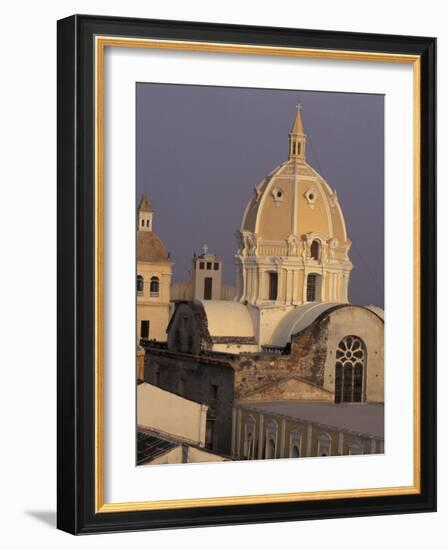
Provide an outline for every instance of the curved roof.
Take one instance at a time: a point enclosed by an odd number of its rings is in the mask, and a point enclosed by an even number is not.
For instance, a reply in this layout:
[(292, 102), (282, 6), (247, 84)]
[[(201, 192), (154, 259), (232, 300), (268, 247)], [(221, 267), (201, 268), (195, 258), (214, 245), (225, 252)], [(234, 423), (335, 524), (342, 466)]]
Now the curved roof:
[(156, 233), (152, 231), (137, 231), (137, 261), (150, 262), (160, 262), (162, 261), (169, 262), (169, 258), (163, 243)]
[(375, 306), (369, 306), (367, 307), (354, 305), (349, 303), (331, 302), (322, 302), (318, 303), (314, 302), (298, 306), (285, 315), (278, 324), (272, 336), (272, 345), (282, 347), (291, 341), (291, 336), (300, 332), (312, 324), (319, 316), (332, 309), (337, 308), (359, 308), (370, 311), (384, 321), (384, 316), (380, 316), (381, 309)]
[(372, 305), (365, 306), (365, 307), (374, 313), (384, 321), (384, 310), (378, 306)]
[[(260, 182), (246, 208), (241, 225), (241, 230), (246, 230), (257, 234), (261, 239), (287, 239), (290, 234), (303, 235), (310, 232), (317, 231), (325, 235), (329, 238), (335, 237), (342, 242), (348, 241), (344, 217), (335, 193), (324, 179), (306, 162), (297, 162), (292, 159), (283, 163)], [(279, 215), (279, 221), (276, 225), (275, 232), (272, 231), (272, 219)], [(280, 191), (284, 197), (280, 200), (276, 200), (275, 195)]]
[(289, 343), (292, 335), (301, 331), (314, 322), (321, 314), (330, 309), (342, 305), (339, 303), (331, 302), (317, 303), (313, 302), (298, 306), (285, 315), (278, 324), (272, 336), (272, 344), (276, 346), (284, 346)]
[(207, 318), (209, 335), (213, 338), (218, 336), (227, 337), (249, 337), (253, 338), (255, 334), (251, 315), (247, 306), (239, 302), (234, 301), (214, 300), (198, 300), (204, 309)]

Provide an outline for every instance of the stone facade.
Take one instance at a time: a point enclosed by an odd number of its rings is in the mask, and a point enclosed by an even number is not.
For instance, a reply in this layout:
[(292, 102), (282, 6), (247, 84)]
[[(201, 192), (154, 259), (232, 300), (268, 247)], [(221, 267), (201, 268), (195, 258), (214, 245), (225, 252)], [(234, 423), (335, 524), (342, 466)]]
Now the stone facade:
[[(358, 395), (340, 400), (384, 402), (384, 374), (383, 370), (384, 322), (377, 314), (366, 308), (344, 304), (337, 305), (327, 308), (310, 324), (298, 332), (289, 335), (288, 331), (297, 326), (293, 324), (287, 331), (289, 343), (282, 348), (276, 348), (277, 353), (266, 351), (252, 353), (243, 351), (248, 341), (241, 338), (239, 345), (243, 348), (237, 353), (226, 353), (218, 351), (213, 347), (213, 339), (209, 332), (207, 315), (199, 302), (190, 302), (183, 305), (178, 316), (174, 316), (168, 331), (168, 349), (178, 352), (176, 340), (184, 344), (182, 351), (193, 361), (201, 362), (205, 357), (227, 363), (234, 369), (234, 391), (236, 399), (247, 399), (261, 393), (267, 398), (273, 399), (283, 393), (288, 394), (288, 399), (316, 399), (318, 393), (323, 400), (336, 399), (336, 392), (338, 355), (342, 353), (339, 347), (346, 337), (353, 337), (362, 342), (362, 371)], [(346, 360), (344, 364), (354, 369), (358, 362)], [(285, 388), (284, 383), (292, 378), (302, 383), (291, 383)], [(233, 351), (238, 342), (229, 338)], [(353, 379), (352, 371), (347, 371)]]
[(161, 388), (208, 406), (205, 445), (208, 449), (226, 455), (230, 455), (231, 437), (231, 424), (234, 390), (234, 370), (229, 364), (218, 359), (147, 347), (145, 357), (144, 380)]
[[(354, 454), (378, 454), (384, 452), (384, 435), (381, 429), (377, 430), (368, 427), (371, 433), (327, 424), (306, 418), (306, 411), (301, 410), (297, 416), (293, 412), (286, 414), (280, 414), (269, 410), (269, 403), (263, 409), (263, 403), (259, 403), (256, 407), (251, 404), (239, 404), (235, 406), (233, 418), (233, 428), (232, 457), (236, 460), (290, 458), (347, 455)], [(371, 411), (376, 418), (382, 418), (383, 412), (381, 405), (373, 405), (380, 409)], [(335, 409), (333, 418), (337, 419), (337, 413)], [(291, 409), (295, 408), (292, 401)]]

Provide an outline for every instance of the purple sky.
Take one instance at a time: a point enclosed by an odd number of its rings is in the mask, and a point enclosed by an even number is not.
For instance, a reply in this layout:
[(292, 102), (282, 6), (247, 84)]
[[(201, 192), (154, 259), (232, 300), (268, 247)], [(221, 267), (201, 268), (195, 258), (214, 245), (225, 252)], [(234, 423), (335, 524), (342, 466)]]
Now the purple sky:
[(295, 105), (300, 101), (307, 137), (307, 160), (336, 190), (345, 218), (349, 238), (353, 241), (350, 257), (354, 265), (350, 278), (349, 297), (351, 303), (384, 305), (384, 97), (380, 95), (178, 85), (139, 83), (137, 87), (137, 203), (143, 191), (147, 193), (154, 207), (154, 230), (162, 238), (174, 262), (173, 281), (181, 281), (187, 278), (194, 252), (200, 253), (204, 243), (224, 261), (224, 282), (235, 285), (233, 257), (236, 249), (235, 232), (240, 226), (244, 210), (254, 188), (268, 172), (287, 159), (288, 137), (295, 112)]

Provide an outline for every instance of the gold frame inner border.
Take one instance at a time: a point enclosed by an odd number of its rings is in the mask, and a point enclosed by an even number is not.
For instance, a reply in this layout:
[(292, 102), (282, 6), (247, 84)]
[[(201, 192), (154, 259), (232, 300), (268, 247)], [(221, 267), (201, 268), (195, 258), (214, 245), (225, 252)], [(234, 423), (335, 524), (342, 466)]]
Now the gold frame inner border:
[[(421, 108), (420, 93), (421, 85), (420, 56), (383, 53), (267, 46), (186, 41), (128, 38), (109, 36), (96, 36), (94, 45), (95, 73), (95, 246), (95, 459), (95, 513), (102, 513), (153, 510), (289, 502), (420, 494), (421, 473), (420, 440), (421, 436), (420, 413), (420, 250), (420, 165), (421, 146), (420, 141)], [(234, 54), (296, 57), (319, 59), (413, 64), (413, 256), (414, 341), (413, 354), (413, 438), (414, 478), (413, 485), (407, 486), (273, 494), (234, 496), (172, 500), (111, 503), (104, 502), (104, 287), (104, 119), (104, 60), (106, 47), (136, 48)]]

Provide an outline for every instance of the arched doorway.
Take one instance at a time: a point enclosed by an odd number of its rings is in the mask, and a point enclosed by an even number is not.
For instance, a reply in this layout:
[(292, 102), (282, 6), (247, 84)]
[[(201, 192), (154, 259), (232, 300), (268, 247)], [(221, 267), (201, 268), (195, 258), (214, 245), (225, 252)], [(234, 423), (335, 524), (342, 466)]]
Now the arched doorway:
[(342, 339), (339, 344), (336, 353), (335, 378), (335, 403), (350, 402), (361, 402), (365, 400), (365, 381), (366, 359), (366, 348), (364, 342), (357, 336), (350, 335)]

